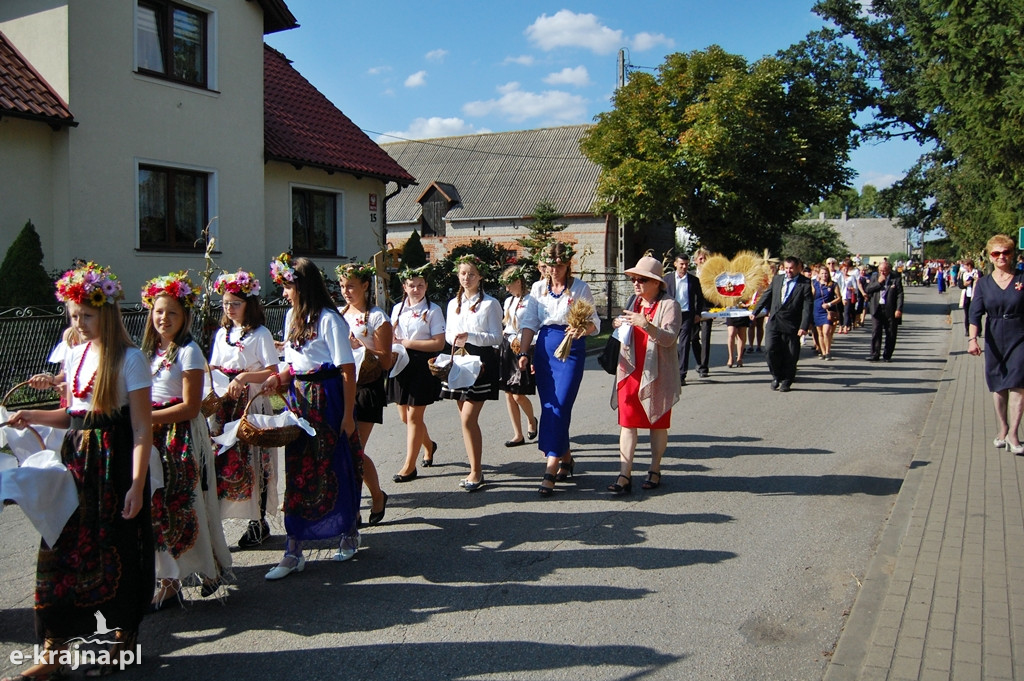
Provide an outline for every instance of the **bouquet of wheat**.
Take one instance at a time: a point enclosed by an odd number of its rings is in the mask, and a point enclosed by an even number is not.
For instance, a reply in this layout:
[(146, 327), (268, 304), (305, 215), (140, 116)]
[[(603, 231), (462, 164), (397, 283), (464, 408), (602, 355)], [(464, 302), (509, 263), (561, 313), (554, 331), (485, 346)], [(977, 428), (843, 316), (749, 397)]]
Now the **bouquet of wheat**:
[(581, 299), (576, 299), (569, 305), (567, 317), (567, 321), (568, 327), (564, 338), (555, 351), (555, 357), (562, 361), (567, 360), (571, 352), (571, 347), (573, 339), (569, 332), (575, 329), (586, 329), (594, 312), (594, 306), (590, 303)]

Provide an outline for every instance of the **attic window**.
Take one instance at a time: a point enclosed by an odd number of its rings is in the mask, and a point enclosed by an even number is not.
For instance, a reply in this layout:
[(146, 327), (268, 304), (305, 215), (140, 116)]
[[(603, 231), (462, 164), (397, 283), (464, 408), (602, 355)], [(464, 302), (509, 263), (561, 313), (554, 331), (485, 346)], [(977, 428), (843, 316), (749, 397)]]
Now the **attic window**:
[(136, 65), (138, 72), (205, 88), (208, 83), (207, 67), (208, 17), (205, 12), (164, 0), (139, 0), (136, 11)]

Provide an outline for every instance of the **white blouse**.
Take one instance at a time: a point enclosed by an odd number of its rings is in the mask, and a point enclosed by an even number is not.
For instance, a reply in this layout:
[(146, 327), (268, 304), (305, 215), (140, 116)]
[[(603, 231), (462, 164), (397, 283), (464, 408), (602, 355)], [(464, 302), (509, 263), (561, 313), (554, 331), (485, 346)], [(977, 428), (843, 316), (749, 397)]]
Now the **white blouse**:
[(392, 309), (391, 320), (394, 330), (394, 339), (399, 340), (430, 340), (433, 336), (445, 333), (446, 323), (440, 307), (425, 298), (415, 305), (404, 302), (397, 305)]
[[(325, 309), (321, 313), (317, 322), (316, 337), (308, 341), (300, 348), (294, 348), (290, 342), (285, 342), (284, 360), (298, 374), (310, 373), (320, 368), (322, 364), (331, 364), (339, 368), (346, 364), (355, 364), (349, 340), (349, 328), (342, 316), (332, 309)], [(294, 309), (289, 309), (286, 314), (284, 336), (288, 337), (294, 312)]]
[[(117, 393), (117, 402), (120, 407), (128, 404), (128, 394), (136, 390), (147, 388), (152, 385), (151, 371), (144, 354), (137, 348), (131, 347), (126, 350), (119, 378)], [(79, 376), (78, 388), (84, 388), (94, 376), (98, 367), (99, 358), (98, 351), (92, 350), (86, 355), (85, 350), (90, 347), (86, 342), (68, 350), (64, 363), (64, 370), (68, 383), (73, 386), (76, 372)], [(93, 391), (84, 398), (79, 398), (72, 395), (68, 409), (72, 411), (88, 411), (92, 406)]]
[[(522, 320), (528, 307), (531, 297), (527, 295), (523, 297), (510, 296), (505, 299), (503, 306), (503, 319), (508, 319), (504, 327), (503, 332), (506, 338), (510, 340), (519, 335), (523, 327)], [(515, 309), (510, 314), (510, 309), (515, 304)]]
[(164, 367), (165, 356), (158, 353), (154, 355), (150, 363), (150, 370), (152, 374), (152, 403), (157, 404), (162, 404), (176, 398), (183, 398), (183, 375), (185, 371), (204, 370), (206, 365), (201, 348), (193, 341), (178, 350), (176, 361)]
[(536, 332), (543, 326), (554, 325), (567, 325), (569, 307), (575, 299), (581, 299), (587, 301), (595, 307), (591, 319), (595, 327), (595, 334), (599, 332), (601, 325), (593, 295), (588, 284), (581, 279), (574, 276), (571, 286), (564, 290), (562, 294), (557, 297), (548, 294), (546, 278), (535, 282), (531, 289), (527, 309), (520, 322), (522, 328), (529, 328)]
[(378, 307), (371, 307), (368, 317), (352, 308), (343, 316), (349, 327), (351, 336), (371, 350), (377, 350), (374, 334), (383, 324), (389, 321), (385, 312)]
[(484, 294), (475, 311), (471, 309), (478, 298), (475, 294), (470, 301), (463, 298), (460, 312), (456, 312), (458, 299), (453, 299), (448, 303), (445, 336), (448, 343), (453, 343), (456, 336), (462, 333), (468, 333), (467, 343), (480, 347), (499, 347), (502, 336), (502, 310), (497, 300), (490, 295)]
[(271, 332), (265, 326), (261, 326), (242, 337), (241, 327), (233, 326), (228, 329), (221, 327), (215, 335), (210, 361), (210, 365), (232, 371), (253, 371), (278, 365), (278, 355)]

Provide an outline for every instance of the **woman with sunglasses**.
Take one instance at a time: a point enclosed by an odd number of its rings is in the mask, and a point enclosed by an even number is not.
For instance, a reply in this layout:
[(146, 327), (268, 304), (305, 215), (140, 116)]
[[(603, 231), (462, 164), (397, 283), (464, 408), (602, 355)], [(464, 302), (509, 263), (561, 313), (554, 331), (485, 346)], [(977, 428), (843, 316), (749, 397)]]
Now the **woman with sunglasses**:
[(663, 267), (657, 259), (648, 255), (641, 258), (635, 267), (624, 272), (632, 281), (634, 293), (622, 314), (613, 321), (613, 326), (630, 325), (628, 340), (621, 343), (612, 407), (617, 409), (620, 428), (620, 472), (614, 483), (606, 488), (616, 497), (632, 492), (632, 465), (640, 428), (650, 429), (651, 463), (643, 490), (657, 489), (661, 481), (660, 464), (667, 445), (672, 407), (680, 396), (680, 378), (677, 369), (677, 338), (681, 321), (680, 306), (666, 291), (666, 285), (662, 277)]
[(986, 316), (985, 327), (985, 364), (987, 385), (993, 396), (999, 432), (993, 442), (995, 448), (1006, 448), (1014, 454), (1024, 454), (1024, 448), (1019, 439), (1019, 427), (1024, 409), (1024, 275), (1016, 270), (1014, 241), (1007, 235), (997, 234), (988, 241), (986, 248), (994, 268), (991, 274), (976, 281), (969, 311), (968, 353), (977, 357), (982, 353), (978, 339), (982, 315)]

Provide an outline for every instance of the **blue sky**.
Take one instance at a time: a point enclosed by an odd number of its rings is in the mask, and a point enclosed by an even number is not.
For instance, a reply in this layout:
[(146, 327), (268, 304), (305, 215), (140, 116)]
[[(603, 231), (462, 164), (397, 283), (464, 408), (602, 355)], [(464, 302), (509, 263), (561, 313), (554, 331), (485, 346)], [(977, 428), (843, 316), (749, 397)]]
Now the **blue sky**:
[[(639, 68), (656, 68), (668, 53), (703, 49), (715, 43), (752, 61), (787, 47), (823, 24), (811, 11), (811, 0), (654, 0), (565, 2), (444, 0), (429, 3), (394, 0), (389, 3), (361, 3), (330, 0), (286, 0), (301, 27), (267, 36), (267, 42), (290, 58), (299, 71), (377, 142), (395, 141), (395, 137), (418, 139), (592, 122), (594, 115), (609, 109), (616, 82), (616, 61), (619, 48), (627, 48), (627, 61)], [(888, 186), (913, 164), (920, 152), (915, 143), (889, 142), (860, 148), (853, 153), (854, 185)]]

